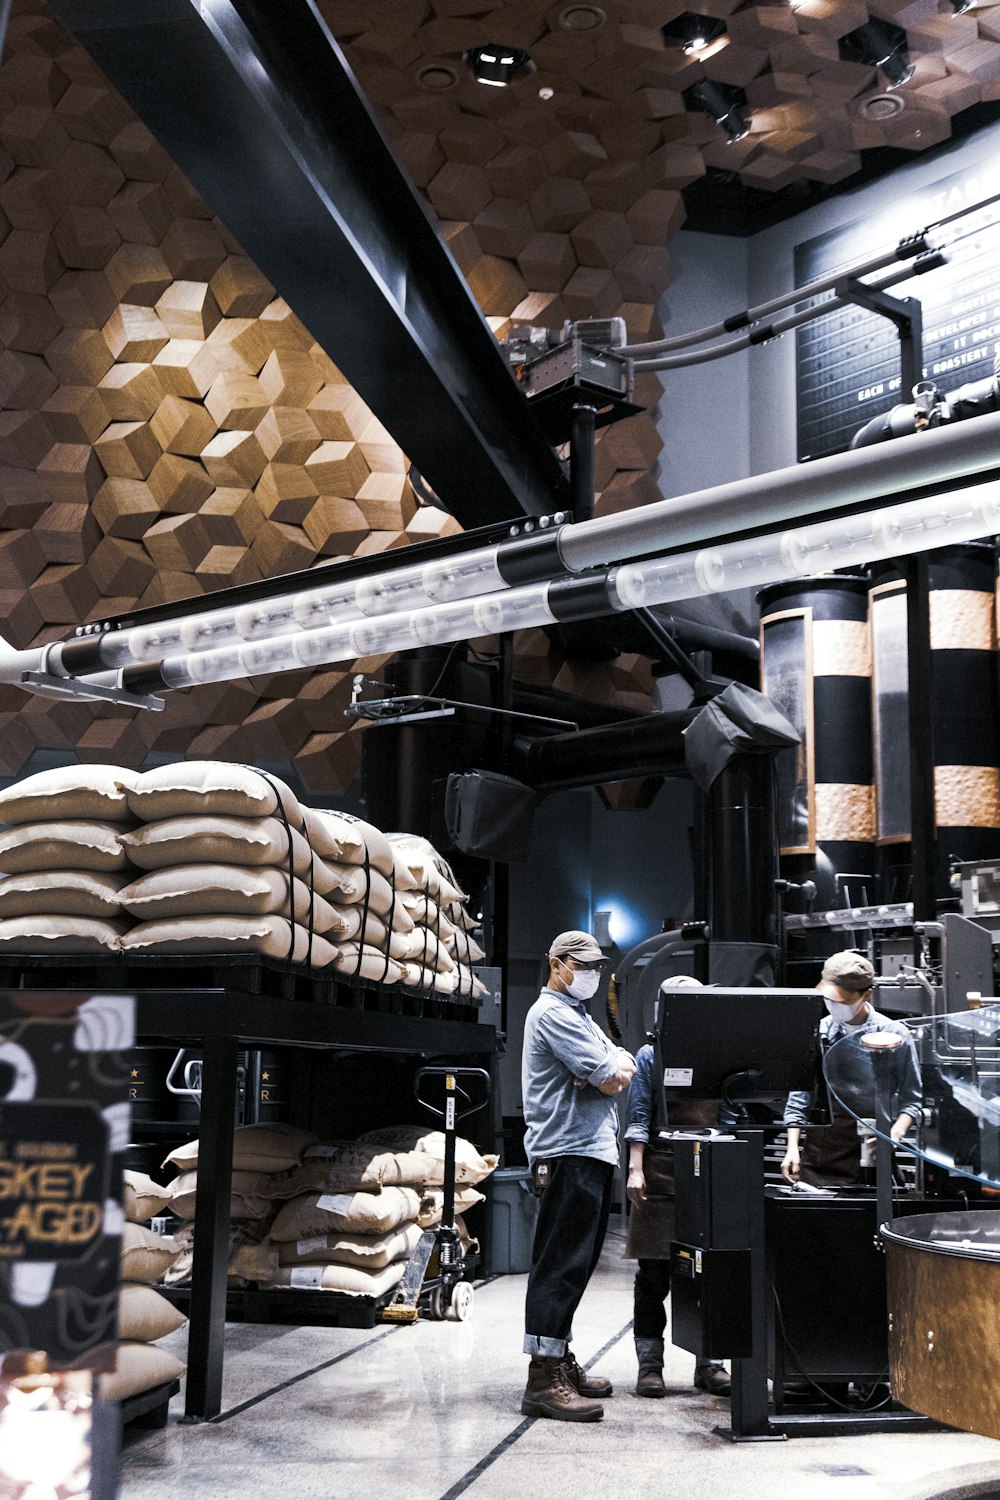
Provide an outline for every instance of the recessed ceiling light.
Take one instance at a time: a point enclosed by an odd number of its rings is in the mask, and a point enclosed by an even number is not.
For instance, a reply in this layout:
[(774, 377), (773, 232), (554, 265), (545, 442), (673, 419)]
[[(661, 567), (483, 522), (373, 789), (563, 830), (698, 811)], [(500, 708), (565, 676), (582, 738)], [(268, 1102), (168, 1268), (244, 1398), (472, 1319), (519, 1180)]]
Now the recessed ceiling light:
[(869, 96), (860, 102), (858, 112), (867, 119), (881, 124), (895, 117), (905, 109), (905, 101), (903, 97), (894, 93), (883, 93)]
[(452, 88), (458, 83), (460, 75), (458, 69), (446, 63), (436, 62), (424, 65), (417, 73), (417, 81), (422, 87), (431, 91), (438, 92)]
[(558, 25), (564, 29), (578, 31), (593, 31), (604, 25), (606, 21), (606, 12), (597, 5), (585, 3), (575, 3), (567, 6), (558, 16)]

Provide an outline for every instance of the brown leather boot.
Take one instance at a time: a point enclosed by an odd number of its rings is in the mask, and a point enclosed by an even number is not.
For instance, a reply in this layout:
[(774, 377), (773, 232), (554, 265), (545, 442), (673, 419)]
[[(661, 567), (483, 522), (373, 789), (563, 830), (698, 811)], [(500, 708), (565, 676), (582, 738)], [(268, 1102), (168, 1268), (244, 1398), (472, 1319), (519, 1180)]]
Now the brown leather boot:
[(662, 1398), (666, 1396), (666, 1389), (663, 1377), (662, 1368), (655, 1366), (644, 1366), (639, 1369), (635, 1393), (639, 1396), (654, 1398)]
[(607, 1398), (613, 1394), (613, 1384), (605, 1377), (587, 1374), (578, 1363), (572, 1352), (568, 1348), (565, 1357), (566, 1373), (572, 1385), (579, 1395), (592, 1398)]
[(635, 1343), (638, 1366), (638, 1377), (636, 1387), (636, 1395), (645, 1397), (660, 1398), (665, 1397), (666, 1391), (662, 1373), (664, 1360), (664, 1342), (662, 1337), (647, 1337), (635, 1335)]
[(572, 1422), (597, 1421), (603, 1419), (604, 1411), (600, 1402), (580, 1395), (575, 1388), (568, 1373), (565, 1359), (561, 1357), (531, 1357), (527, 1384), (521, 1405), (521, 1414), (531, 1417), (545, 1417)]

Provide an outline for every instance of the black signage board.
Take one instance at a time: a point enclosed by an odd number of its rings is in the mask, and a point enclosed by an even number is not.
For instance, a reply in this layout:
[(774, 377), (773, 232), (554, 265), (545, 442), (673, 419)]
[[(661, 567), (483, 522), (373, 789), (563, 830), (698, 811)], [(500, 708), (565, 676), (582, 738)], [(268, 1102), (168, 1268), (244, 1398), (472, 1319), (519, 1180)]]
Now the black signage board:
[[(795, 247), (795, 284), (799, 286), (857, 264), (896, 245), (901, 238), (964, 209), (972, 212), (930, 236), (933, 244), (948, 256), (946, 266), (890, 288), (889, 296), (914, 297), (922, 303), (924, 372), (944, 393), (990, 376), (1000, 339), (1000, 202), (978, 210), (974, 207), (1000, 192), (1000, 163), (984, 162), (944, 179), (880, 212)], [(798, 458), (803, 461), (847, 450), (854, 433), (869, 420), (912, 398), (901, 390), (899, 340), (892, 322), (852, 305), (819, 318), (796, 331), (796, 391)]]
[(123, 1154), (129, 1139), (129, 1060), (127, 1050), (134, 1045), (134, 997), (91, 993), (0, 990), (0, 1355), (19, 1350), (45, 1350), (51, 1370), (76, 1368), (108, 1371), (114, 1368), (123, 1217), (121, 1205)]

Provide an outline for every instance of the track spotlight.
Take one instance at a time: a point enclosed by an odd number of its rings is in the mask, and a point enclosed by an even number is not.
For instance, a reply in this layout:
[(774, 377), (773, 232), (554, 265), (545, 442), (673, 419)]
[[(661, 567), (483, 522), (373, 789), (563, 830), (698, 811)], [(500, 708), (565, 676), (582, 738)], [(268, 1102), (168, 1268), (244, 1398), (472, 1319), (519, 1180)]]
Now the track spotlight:
[(724, 130), (730, 143), (742, 140), (750, 131), (750, 118), (746, 109), (746, 100), (742, 90), (707, 79), (703, 79), (689, 89), (685, 96), (693, 104), (712, 117)]
[(496, 44), (487, 44), (464, 53), (464, 60), (480, 83), (495, 87), (506, 87), (519, 77), (534, 70), (535, 66), (527, 52), (518, 48)]
[[(913, 76), (914, 68), (909, 62), (906, 33), (901, 27), (873, 19), (842, 38), (840, 46), (841, 54), (846, 60), (860, 61), (879, 69), (885, 77), (889, 90), (901, 87)], [(957, 4), (966, 4), (969, 0), (957, 0)]]
[(678, 42), (683, 52), (690, 55), (703, 55), (727, 34), (724, 21), (694, 12), (684, 12), (660, 28), (664, 36), (670, 41)]

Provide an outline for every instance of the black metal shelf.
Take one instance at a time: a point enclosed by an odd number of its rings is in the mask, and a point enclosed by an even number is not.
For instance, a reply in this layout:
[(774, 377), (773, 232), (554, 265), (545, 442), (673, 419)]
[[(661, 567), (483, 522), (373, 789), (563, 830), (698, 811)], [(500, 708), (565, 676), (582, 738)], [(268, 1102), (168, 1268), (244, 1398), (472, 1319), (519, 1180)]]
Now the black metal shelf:
[[(196, 1203), (196, 1230), (189, 1297), (190, 1317), (186, 1413), (191, 1420), (206, 1420), (220, 1413), (226, 1313), (230, 1193), (219, 1188), (231, 1180), (239, 1050), (276, 1046), (372, 1053), (453, 1062), (475, 1059), (492, 1070), (497, 1043), (495, 1027), (480, 1020), (477, 1007), (443, 1003), (440, 997), (356, 981), (319, 979), (298, 967), (255, 956), (158, 957), (155, 961), (105, 960), (82, 955), (58, 955), (48, 959), (32, 955), (0, 960), (0, 987), (134, 993), (137, 1002), (136, 1033), (140, 1045), (174, 1041), (201, 1050), (203, 1062), (200, 1121), (178, 1123), (177, 1134), (199, 1134), (201, 1160), (213, 1169), (199, 1173)], [(376, 1301), (296, 1288), (243, 1293), (242, 1314), (274, 1322), (277, 1312), (302, 1322), (334, 1315), (347, 1326), (371, 1327), (374, 1322)], [(155, 1137), (168, 1122), (136, 1122), (156, 1125)]]
[[(348, 1294), (322, 1289), (248, 1287), (227, 1289), (225, 1317), (227, 1322), (240, 1322), (360, 1328), (375, 1327), (380, 1308), (394, 1293), (389, 1293), (383, 1298)], [(158, 1286), (157, 1291), (188, 1316), (191, 1303), (191, 1285), (177, 1286)]]
[(162, 1428), (167, 1424), (169, 1400), (180, 1391), (180, 1381), (176, 1378), (121, 1400), (119, 1404), (123, 1426)]
[(159, 955), (143, 958), (125, 955), (60, 954), (46, 955), (6, 955), (0, 958), (0, 987), (49, 989), (54, 988), (164, 991), (166, 981), (186, 990), (234, 990), (244, 995), (379, 1015), (476, 1023), (479, 1019), (480, 1003), (471, 997), (452, 999), (434, 991), (382, 984), (359, 977), (346, 977), (329, 971), (256, 954)]

